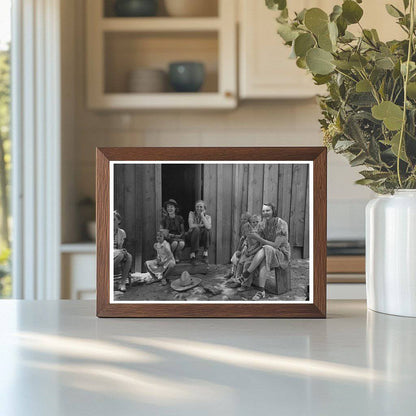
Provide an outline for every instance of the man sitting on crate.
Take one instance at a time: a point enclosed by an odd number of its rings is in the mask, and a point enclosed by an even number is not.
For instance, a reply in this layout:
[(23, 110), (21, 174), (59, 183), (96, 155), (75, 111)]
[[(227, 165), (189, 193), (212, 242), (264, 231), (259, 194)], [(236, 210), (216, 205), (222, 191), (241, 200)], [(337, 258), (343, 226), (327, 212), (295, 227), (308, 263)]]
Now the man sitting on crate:
[(126, 233), (123, 229), (119, 228), (121, 221), (121, 217), (118, 211), (114, 211), (113, 217), (114, 223), (114, 277), (118, 271), (121, 267), (121, 282), (118, 290), (122, 292), (126, 292), (126, 282), (129, 276), (130, 271), (132, 264), (132, 257), (123, 246), (126, 238)]

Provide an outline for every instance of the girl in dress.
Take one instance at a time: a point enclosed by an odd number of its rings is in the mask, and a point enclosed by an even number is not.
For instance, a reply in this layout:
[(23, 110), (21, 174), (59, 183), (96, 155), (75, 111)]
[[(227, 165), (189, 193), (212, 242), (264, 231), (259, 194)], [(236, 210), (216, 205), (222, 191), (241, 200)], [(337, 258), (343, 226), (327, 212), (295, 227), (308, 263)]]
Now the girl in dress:
[(169, 274), (175, 265), (175, 260), (169, 244), (165, 239), (163, 231), (159, 231), (156, 238), (157, 242), (153, 246), (157, 253), (156, 259), (146, 261), (145, 264), (148, 270), (155, 278), (155, 280), (150, 282), (161, 281), (163, 285), (167, 284), (166, 278)]

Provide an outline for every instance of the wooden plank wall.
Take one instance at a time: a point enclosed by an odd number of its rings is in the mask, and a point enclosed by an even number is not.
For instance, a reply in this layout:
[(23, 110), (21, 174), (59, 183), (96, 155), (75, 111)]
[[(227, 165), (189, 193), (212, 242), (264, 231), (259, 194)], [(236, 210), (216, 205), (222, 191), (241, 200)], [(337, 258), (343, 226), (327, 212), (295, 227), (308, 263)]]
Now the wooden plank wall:
[(116, 164), (114, 167), (114, 209), (119, 211), (122, 218), (121, 228), (126, 231), (127, 236), (125, 247), (134, 256), (134, 271), (142, 271), (143, 261), (156, 257), (153, 247), (155, 240), (156, 233), (159, 228), (161, 208), (162, 203), (161, 198), (161, 165), (155, 165), (145, 164), (141, 165), (127, 164)]
[(308, 171), (309, 166), (304, 164), (258, 164), (216, 165), (205, 164), (204, 169), (204, 196), (207, 206), (207, 212), (212, 216), (212, 245), (210, 251), (209, 262), (218, 264), (229, 263), (231, 255), (235, 250), (239, 240), (241, 215), (246, 212), (261, 215), (261, 211), (263, 202), (271, 202), (277, 206), (278, 215), (288, 223), (289, 229), (289, 240), (292, 246), (292, 250), (294, 258), (309, 258), (309, 212)]
[[(212, 238), (209, 259), (210, 263), (224, 264), (228, 263), (238, 244), (240, 233), (240, 219), (242, 214), (247, 212), (260, 215), (263, 202), (271, 202), (277, 206), (278, 215), (289, 224), (289, 240), (292, 246), (293, 257), (309, 258), (309, 214), (308, 165), (300, 164), (221, 164), (204, 164), (203, 169), (203, 197), (207, 205), (207, 212), (212, 218)], [(123, 219), (121, 226), (127, 233), (126, 249), (134, 255), (135, 270), (140, 271), (144, 261), (154, 257), (153, 245), (159, 225), (162, 201), (161, 165), (139, 165), (127, 164), (114, 166), (114, 208), (119, 211)]]

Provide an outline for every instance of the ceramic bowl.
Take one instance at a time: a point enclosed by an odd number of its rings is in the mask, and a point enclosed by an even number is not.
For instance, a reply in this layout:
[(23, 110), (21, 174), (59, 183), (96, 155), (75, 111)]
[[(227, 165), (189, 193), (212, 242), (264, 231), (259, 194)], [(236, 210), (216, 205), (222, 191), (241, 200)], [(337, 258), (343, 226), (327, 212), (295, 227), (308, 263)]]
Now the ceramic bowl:
[(199, 62), (187, 62), (174, 62), (169, 65), (169, 80), (172, 87), (176, 92), (196, 92), (200, 90), (204, 82), (205, 78), (205, 71), (204, 64)]
[(140, 68), (130, 72), (128, 79), (128, 91), (135, 93), (159, 93), (167, 91), (167, 76), (165, 71), (158, 69), (144, 68)]
[(148, 17), (157, 15), (158, 4), (158, 0), (117, 0), (115, 4), (115, 12), (116, 16), (123, 17)]

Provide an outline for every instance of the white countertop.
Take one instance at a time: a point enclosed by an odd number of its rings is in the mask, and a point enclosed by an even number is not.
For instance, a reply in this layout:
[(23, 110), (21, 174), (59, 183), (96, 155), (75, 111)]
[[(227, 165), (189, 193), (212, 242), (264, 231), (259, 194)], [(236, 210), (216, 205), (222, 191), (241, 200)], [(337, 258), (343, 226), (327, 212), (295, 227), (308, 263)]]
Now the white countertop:
[(416, 381), (416, 319), (395, 317), (367, 311), (363, 301), (329, 301), (327, 320), (204, 319), (95, 319), (95, 303), (87, 301), (30, 302), (26, 301), (0, 301), (0, 415), (5, 416), (128, 415), (269, 415), (367, 415), (416, 415), (415, 389)]

